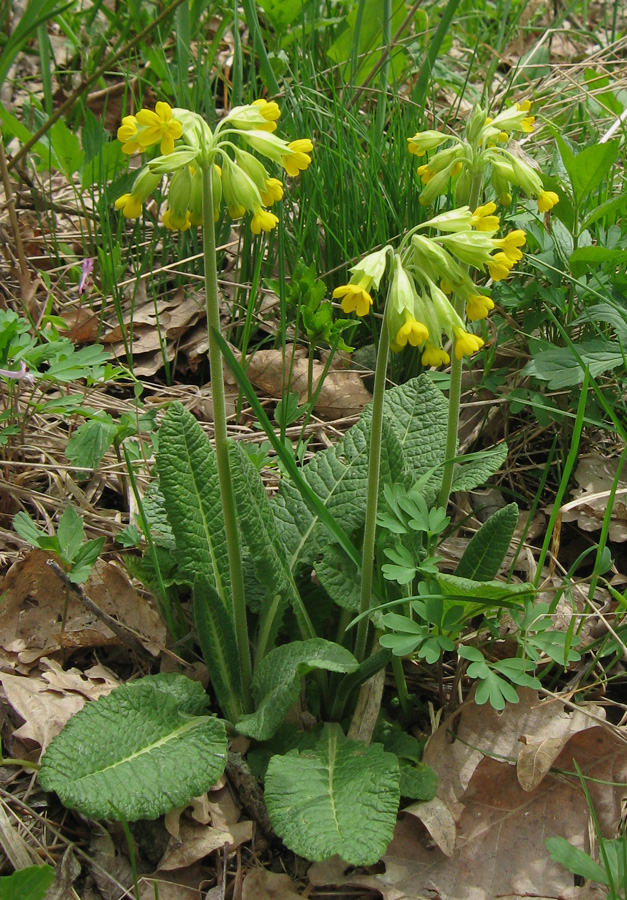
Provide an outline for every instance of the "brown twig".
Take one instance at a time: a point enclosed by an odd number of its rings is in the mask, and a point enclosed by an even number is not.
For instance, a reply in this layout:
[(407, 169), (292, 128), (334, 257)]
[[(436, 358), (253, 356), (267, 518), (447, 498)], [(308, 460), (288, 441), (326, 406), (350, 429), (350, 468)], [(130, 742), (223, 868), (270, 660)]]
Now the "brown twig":
[(81, 585), (73, 583), (61, 567), (54, 560), (50, 559), (46, 562), (59, 578), (67, 589), (71, 591), (80, 600), (82, 604), (111, 630), (125, 644), (143, 657), (154, 663), (153, 657), (143, 646), (133, 631), (113, 617), (102, 610), (86, 593)]

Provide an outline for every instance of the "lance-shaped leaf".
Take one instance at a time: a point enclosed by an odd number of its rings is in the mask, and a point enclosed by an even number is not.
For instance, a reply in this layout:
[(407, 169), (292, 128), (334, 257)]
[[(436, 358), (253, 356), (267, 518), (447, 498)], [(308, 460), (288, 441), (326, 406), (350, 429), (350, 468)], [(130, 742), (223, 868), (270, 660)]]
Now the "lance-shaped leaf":
[(393, 835), (400, 796), (398, 758), (380, 745), (347, 740), (338, 724), (326, 725), (315, 750), (306, 750), (272, 758), (268, 767), (265, 784), (265, 798), (272, 825), (285, 844), (297, 854), (311, 860), (322, 860), (337, 855), (352, 865), (370, 865), (376, 863), (385, 851)]
[(499, 470), (507, 458), (508, 448), (506, 443), (502, 442), (495, 447), (482, 452), (480, 457), (457, 466), (455, 470), (452, 487), (452, 491), (469, 491), (486, 483), (489, 478)]
[(207, 577), (230, 611), (231, 594), (228, 559), (215, 454), (207, 438), (195, 418), (179, 403), (172, 403), (164, 418), (159, 434), (159, 448), (156, 455), (157, 469), (160, 481), (160, 490), (165, 500), (167, 516), (175, 536), (179, 569), (177, 580), (193, 585), (198, 576)]
[[(290, 603), (296, 616), (303, 638), (310, 638), (315, 634), (299, 593), (295, 585), (285, 549), (264, 484), (257, 470), (243, 448), (236, 444), (230, 446), (231, 473), (238, 514), (238, 521), (253, 563), (256, 577), (268, 590), (268, 598), (263, 607), (259, 630), (264, 649), (272, 645), (281, 622), (286, 603)], [(278, 594), (280, 602), (275, 601)]]
[(283, 722), (288, 711), (299, 697), (302, 677), (315, 669), (346, 673), (358, 670), (358, 662), (350, 652), (339, 645), (321, 638), (316, 638), (306, 641), (294, 641), (277, 647), (266, 656), (257, 667), (251, 686), (257, 705), (255, 713), (242, 717), (237, 724), (238, 731), (261, 741), (270, 739)]
[(219, 778), (224, 769), (227, 749), (224, 722), (206, 714), (207, 697), (201, 685), (181, 675), (161, 675), (144, 678), (119, 687), (107, 696), (88, 704), (70, 720), (61, 733), (52, 741), (43, 757), (39, 778), (43, 788), (57, 793), (64, 804), (94, 818), (121, 820), (153, 819), (203, 793)]
[(469, 542), (456, 569), (456, 576), (481, 582), (486, 582), (495, 578), (504, 560), (510, 545), (518, 520), (518, 507), (514, 502), (495, 512), (482, 526)]
[(214, 588), (206, 577), (198, 576), (193, 591), (193, 613), (199, 642), (212, 685), (224, 716), (231, 722), (236, 722), (241, 714), (242, 702), (241, 669), (233, 621)]

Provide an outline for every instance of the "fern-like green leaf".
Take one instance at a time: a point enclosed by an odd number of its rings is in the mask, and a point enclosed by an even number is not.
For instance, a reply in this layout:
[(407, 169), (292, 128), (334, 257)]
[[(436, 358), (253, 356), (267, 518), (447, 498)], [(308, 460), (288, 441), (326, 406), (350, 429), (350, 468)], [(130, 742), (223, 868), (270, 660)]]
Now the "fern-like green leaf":
[(198, 576), (207, 577), (229, 610), (231, 610), (231, 592), (227, 550), (215, 454), (209, 442), (197, 421), (179, 402), (171, 403), (161, 426), (156, 462), (160, 481), (160, 489), (165, 501), (167, 515), (175, 537), (180, 580), (192, 586)]
[(321, 638), (315, 638), (307, 641), (293, 641), (275, 648), (257, 666), (252, 684), (253, 694), (257, 702), (257, 708), (254, 713), (242, 717), (237, 724), (237, 728), (241, 733), (261, 741), (270, 739), (283, 722), (288, 711), (298, 698), (301, 686), (301, 679), (308, 673), (316, 669), (345, 673), (356, 671), (358, 667), (357, 661), (349, 651), (339, 645)]
[(384, 751), (381, 745), (347, 740), (338, 724), (326, 725), (315, 750), (305, 750), (271, 758), (266, 775), (265, 798), (272, 825), (285, 844), (297, 854), (311, 860), (322, 860), (338, 855), (346, 862), (356, 866), (375, 864), (384, 853), (393, 835), (400, 796), (398, 759), (395, 755)]
[(469, 542), (458, 564), (455, 574), (459, 577), (482, 582), (489, 581), (495, 578), (504, 560), (512, 539), (518, 520), (518, 507), (514, 502), (499, 510), (487, 520)]
[(70, 720), (63, 730), (51, 743), (44, 754), (39, 777), (43, 789), (56, 792), (64, 804), (94, 818), (120, 820), (153, 819), (205, 792), (221, 776), (225, 765), (227, 745), (224, 723), (206, 714), (207, 697), (201, 685), (181, 675), (160, 675), (146, 677), (121, 686), (107, 696), (88, 704)]

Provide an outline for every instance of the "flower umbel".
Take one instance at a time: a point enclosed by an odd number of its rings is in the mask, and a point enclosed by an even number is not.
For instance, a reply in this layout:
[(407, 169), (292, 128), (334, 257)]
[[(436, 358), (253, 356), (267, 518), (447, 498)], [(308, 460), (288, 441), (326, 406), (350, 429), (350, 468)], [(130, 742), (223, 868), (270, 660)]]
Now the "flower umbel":
[[(127, 218), (137, 218), (147, 197), (157, 186), (165, 175), (168, 179), (165, 193), (168, 201), (162, 219), (165, 228), (183, 230), (202, 224), (202, 170), (213, 166), (211, 182), (215, 220), (219, 217), (222, 196), (232, 218), (238, 218), (247, 213), (251, 214), (251, 232), (256, 235), (274, 229), (279, 217), (266, 209), (283, 198), (283, 186), (280, 180), (272, 175), (257, 157), (236, 144), (238, 138), (259, 154), (282, 166), (293, 178), (310, 166), (313, 143), (308, 138), (287, 142), (274, 135), (281, 110), (276, 102), (260, 99), (248, 105), (235, 108), (212, 130), (202, 117), (186, 109), (172, 108), (164, 101), (157, 102), (154, 110), (142, 109), (134, 116), (125, 116), (117, 134), (125, 154), (130, 155), (159, 144), (161, 155), (151, 160), (138, 176), (131, 192), (119, 197), (115, 204)], [(139, 190), (137, 185), (145, 172), (152, 178), (150, 191)]]

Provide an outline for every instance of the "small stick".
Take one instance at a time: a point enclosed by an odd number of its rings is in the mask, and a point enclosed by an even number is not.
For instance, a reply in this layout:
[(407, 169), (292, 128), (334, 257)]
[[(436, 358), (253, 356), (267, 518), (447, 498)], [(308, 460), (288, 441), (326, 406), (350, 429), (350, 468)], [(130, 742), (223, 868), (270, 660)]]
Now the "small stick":
[(81, 585), (73, 583), (59, 565), (54, 560), (50, 559), (46, 562), (59, 578), (67, 589), (71, 590), (81, 603), (121, 639), (123, 643), (142, 656), (154, 662), (153, 658), (130, 629), (122, 623), (102, 610), (86, 593)]

